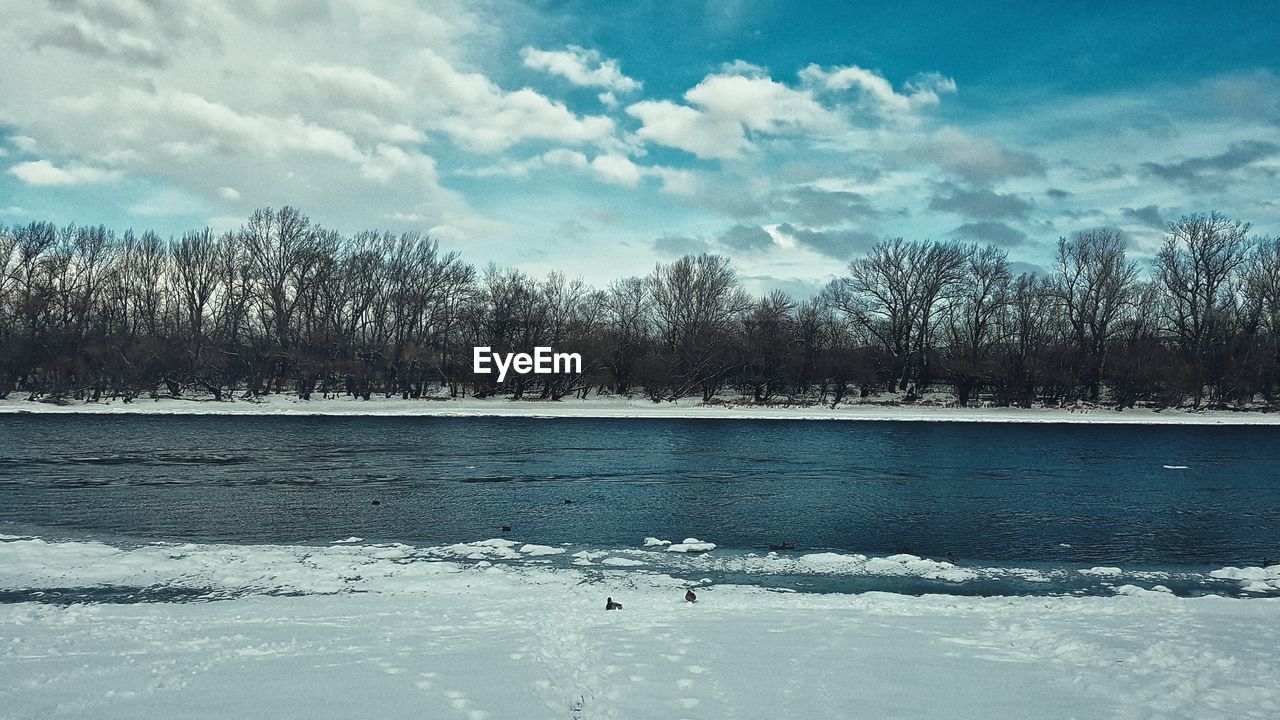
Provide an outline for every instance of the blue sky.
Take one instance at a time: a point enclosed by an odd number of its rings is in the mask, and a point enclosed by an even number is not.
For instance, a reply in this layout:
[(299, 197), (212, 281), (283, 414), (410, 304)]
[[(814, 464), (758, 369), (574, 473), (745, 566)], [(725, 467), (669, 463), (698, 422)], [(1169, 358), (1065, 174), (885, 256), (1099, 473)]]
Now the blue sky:
[(7, 21), (0, 33), (0, 224), (41, 219), (155, 229), (167, 235), (195, 227), (236, 228), (254, 207), (294, 204), (323, 224), (349, 232), (368, 227), (428, 231), (473, 263), (515, 264), (537, 275), (557, 268), (596, 283), (646, 270), (685, 251), (729, 254), (753, 291), (777, 286), (805, 295), (880, 238), (896, 236), (995, 242), (1026, 270), (1048, 264), (1057, 237), (1101, 225), (1121, 229), (1136, 257), (1150, 256), (1166, 223), (1184, 213), (1217, 210), (1253, 223), (1259, 233), (1280, 233), (1280, 52), (1273, 4), (1111, 3), (796, 3), (792, 2), (470, 3), (334, 0), (203, 3), (127, 0), (0, 0)]

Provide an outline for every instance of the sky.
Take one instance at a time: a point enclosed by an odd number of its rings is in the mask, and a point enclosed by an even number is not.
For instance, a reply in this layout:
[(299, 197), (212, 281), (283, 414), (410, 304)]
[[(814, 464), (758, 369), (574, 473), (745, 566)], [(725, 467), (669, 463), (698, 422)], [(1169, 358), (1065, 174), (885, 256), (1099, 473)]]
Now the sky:
[(693, 251), (729, 255), (749, 289), (812, 293), (883, 237), (997, 243), (1022, 272), (1047, 267), (1058, 237), (1102, 226), (1123, 231), (1133, 257), (1150, 258), (1167, 223), (1185, 214), (1215, 210), (1251, 223), (1259, 234), (1280, 234), (1280, 10), (1273, 3), (835, 2), (414, 2), (406, 0), (0, 0), (0, 225), (41, 220), (155, 230), (166, 236), (197, 228), (236, 229), (255, 208), (294, 205), (322, 225), (348, 233), (370, 228), (425, 231), (475, 265), (514, 265), (537, 276), (555, 270), (601, 285)]

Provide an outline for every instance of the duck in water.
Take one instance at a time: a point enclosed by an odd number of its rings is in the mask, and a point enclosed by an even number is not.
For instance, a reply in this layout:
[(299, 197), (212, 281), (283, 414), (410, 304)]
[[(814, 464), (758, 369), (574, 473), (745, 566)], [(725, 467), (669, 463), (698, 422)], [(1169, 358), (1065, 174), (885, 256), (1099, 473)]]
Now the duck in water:
[(685, 598), (686, 602), (691, 603), (695, 603), (697, 599), (696, 595), (691, 589), (686, 591)]
[(617, 602), (613, 601), (611, 597), (607, 597), (606, 602), (606, 610), (620, 610), (623, 608), (622, 604)]

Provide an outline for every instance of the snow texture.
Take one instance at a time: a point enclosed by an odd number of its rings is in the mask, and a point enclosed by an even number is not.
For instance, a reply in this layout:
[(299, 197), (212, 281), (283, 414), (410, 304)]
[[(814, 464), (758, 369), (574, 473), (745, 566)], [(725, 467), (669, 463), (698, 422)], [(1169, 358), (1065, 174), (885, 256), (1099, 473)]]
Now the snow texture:
[[(0, 590), (108, 586), (204, 588), (215, 601), (72, 604), (15, 601), (0, 606), (0, 718), (223, 718), (227, 717), (540, 719), (850, 717), (987, 718), (1272, 718), (1280, 716), (1280, 599), (1178, 598), (1161, 588), (1124, 584), (1110, 597), (984, 597), (798, 593), (731, 585), (699, 585), (696, 605), (683, 602), (687, 580), (610, 564), (617, 559), (672, 558), (696, 568), (732, 560), (745, 568), (777, 562), (815, 572), (980, 573), (908, 555), (879, 558), (818, 552), (792, 558), (684, 556), (641, 550), (583, 550), (565, 556), (594, 566), (549, 567), (532, 546), (501, 538), (425, 549), (396, 544), (297, 546), (154, 544), (132, 547), (14, 537), (0, 544)], [(1223, 582), (1272, 582), (1273, 568), (1225, 568), (1213, 572)], [(621, 612), (604, 612), (607, 595), (625, 604)]]

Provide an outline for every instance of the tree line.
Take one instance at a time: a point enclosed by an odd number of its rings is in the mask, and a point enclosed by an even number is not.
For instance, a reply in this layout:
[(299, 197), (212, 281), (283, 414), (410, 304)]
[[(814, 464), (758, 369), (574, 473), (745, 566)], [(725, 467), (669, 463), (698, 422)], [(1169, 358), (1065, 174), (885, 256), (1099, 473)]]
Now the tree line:
[[(1249, 225), (1216, 213), (1189, 215), (1171, 224), (1148, 270), (1127, 256), (1124, 237), (1113, 230), (1093, 229), (1059, 239), (1053, 265), (1044, 272), (1014, 275), (1004, 249), (945, 241), (886, 239), (849, 265), (817, 296), (799, 300), (777, 290), (756, 298), (743, 290), (730, 260), (716, 254), (690, 255), (598, 289), (555, 272), (539, 279), (513, 268), (474, 268), (424, 234), (363, 231), (349, 237), (320, 226), (292, 207), (259, 210), (237, 231), (194, 230), (179, 237), (43, 222), (0, 228), (0, 395), (49, 400), (160, 397), (229, 399), (270, 394), (414, 398), (507, 395), (519, 400), (614, 394), (652, 398), (834, 403), (889, 391), (911, 401), (930, 389), (950, 390), (961, 404), (980, 402), (1023, 407), (1090, 402), (1112, 406), (1275, 407), (1280, 383), (1280, 238), (1251, 236)], [(539, 345), (582, 354), (581, 374), (508, 377), (504, 384), (471, 372), (471, 349), (484, 344), (499, 352), (526, 352)]]

